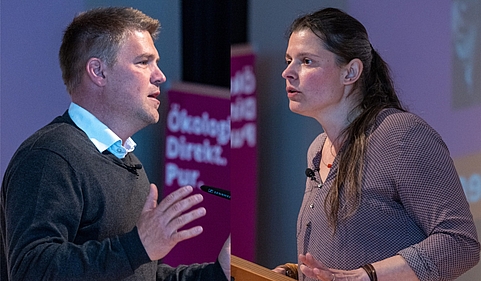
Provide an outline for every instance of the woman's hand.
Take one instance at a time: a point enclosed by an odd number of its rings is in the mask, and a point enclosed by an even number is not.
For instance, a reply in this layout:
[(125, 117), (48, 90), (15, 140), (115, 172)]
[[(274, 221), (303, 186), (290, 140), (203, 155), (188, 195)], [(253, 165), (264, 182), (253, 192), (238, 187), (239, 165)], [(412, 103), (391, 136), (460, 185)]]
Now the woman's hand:
[(369, 281), (369, 278), (367, 274), (363, 269), (359, 269), (348, 271), (333, 269), (326, 267), (322, 262), (318, 261), (309, 253), (305, 255), (299, 255), (300, 264), (299, 268), (304, 275), (311, 278), (317, 279), (320, 281)]
[(293, 279), (298, 280), (298, 265), (294, 263), (286, 263), (286, 264), (278, 266), (271, 271), (287, 276)]
[(286, 271), (286, 269), (282, 266), (278, 266), (275, 268), (271, 270), (273, 271), (280, 274), (285, 275)]

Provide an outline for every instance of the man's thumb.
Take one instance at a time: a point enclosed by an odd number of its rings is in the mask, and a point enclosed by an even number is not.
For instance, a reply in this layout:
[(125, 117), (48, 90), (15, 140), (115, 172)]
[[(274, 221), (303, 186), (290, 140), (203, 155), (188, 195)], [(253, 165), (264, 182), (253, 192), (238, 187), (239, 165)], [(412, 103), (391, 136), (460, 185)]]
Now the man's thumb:
[(142, 212), (150, 211), (151, 210), (155, 209), (157, 206), (158, 194), (158, 190), (155, 184), (150, 184), (150, 191), (146, 201), (143, 208)]

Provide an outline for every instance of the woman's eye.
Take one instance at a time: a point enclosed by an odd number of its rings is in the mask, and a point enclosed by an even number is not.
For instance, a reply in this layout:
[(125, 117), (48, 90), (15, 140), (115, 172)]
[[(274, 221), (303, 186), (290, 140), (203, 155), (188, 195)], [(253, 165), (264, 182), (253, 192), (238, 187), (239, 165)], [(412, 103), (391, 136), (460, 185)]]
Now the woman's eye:
[(305, 58), (303, 61), (304, 64), (308, 65), (312, 63), (312, 60)]
[(285, 60), (286, 65), (289, 65), (291, 62), (291, 60)]

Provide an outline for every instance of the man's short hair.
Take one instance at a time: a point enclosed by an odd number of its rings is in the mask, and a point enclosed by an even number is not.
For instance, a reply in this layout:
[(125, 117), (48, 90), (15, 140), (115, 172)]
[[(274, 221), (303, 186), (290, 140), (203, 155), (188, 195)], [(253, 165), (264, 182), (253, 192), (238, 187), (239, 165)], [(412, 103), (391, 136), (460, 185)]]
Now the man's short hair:
[(69, 93), (71, 93), (80, 82), (87, 62), (92, 57), (98, 58), (107, 63), (108, 66), (113, 66), (116, 61), (118, 51), (129, 35), (135, 31), (148, 31), (154, 40), (156, 39), (160, 29), (160, 25), (159, 21), (148, 16), (136, 9), (123, 7), (105, 7), (90, 10), (77, 15), (66, 29), (63, 38), (59, 53), (59, 59), (62, 72), (62, 77)]

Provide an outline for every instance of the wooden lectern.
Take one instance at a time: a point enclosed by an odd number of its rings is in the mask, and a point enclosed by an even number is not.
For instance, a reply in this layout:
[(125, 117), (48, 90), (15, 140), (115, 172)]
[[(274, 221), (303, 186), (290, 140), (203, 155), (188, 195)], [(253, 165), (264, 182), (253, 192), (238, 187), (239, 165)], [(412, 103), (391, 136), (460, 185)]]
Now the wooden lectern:
[(232, 281), (295, 281), (291, 278), (272, 271), (270, 269), (266, 268), (254, 263), (243, 259), (233, 255), (231, 255), (231, 269)]

